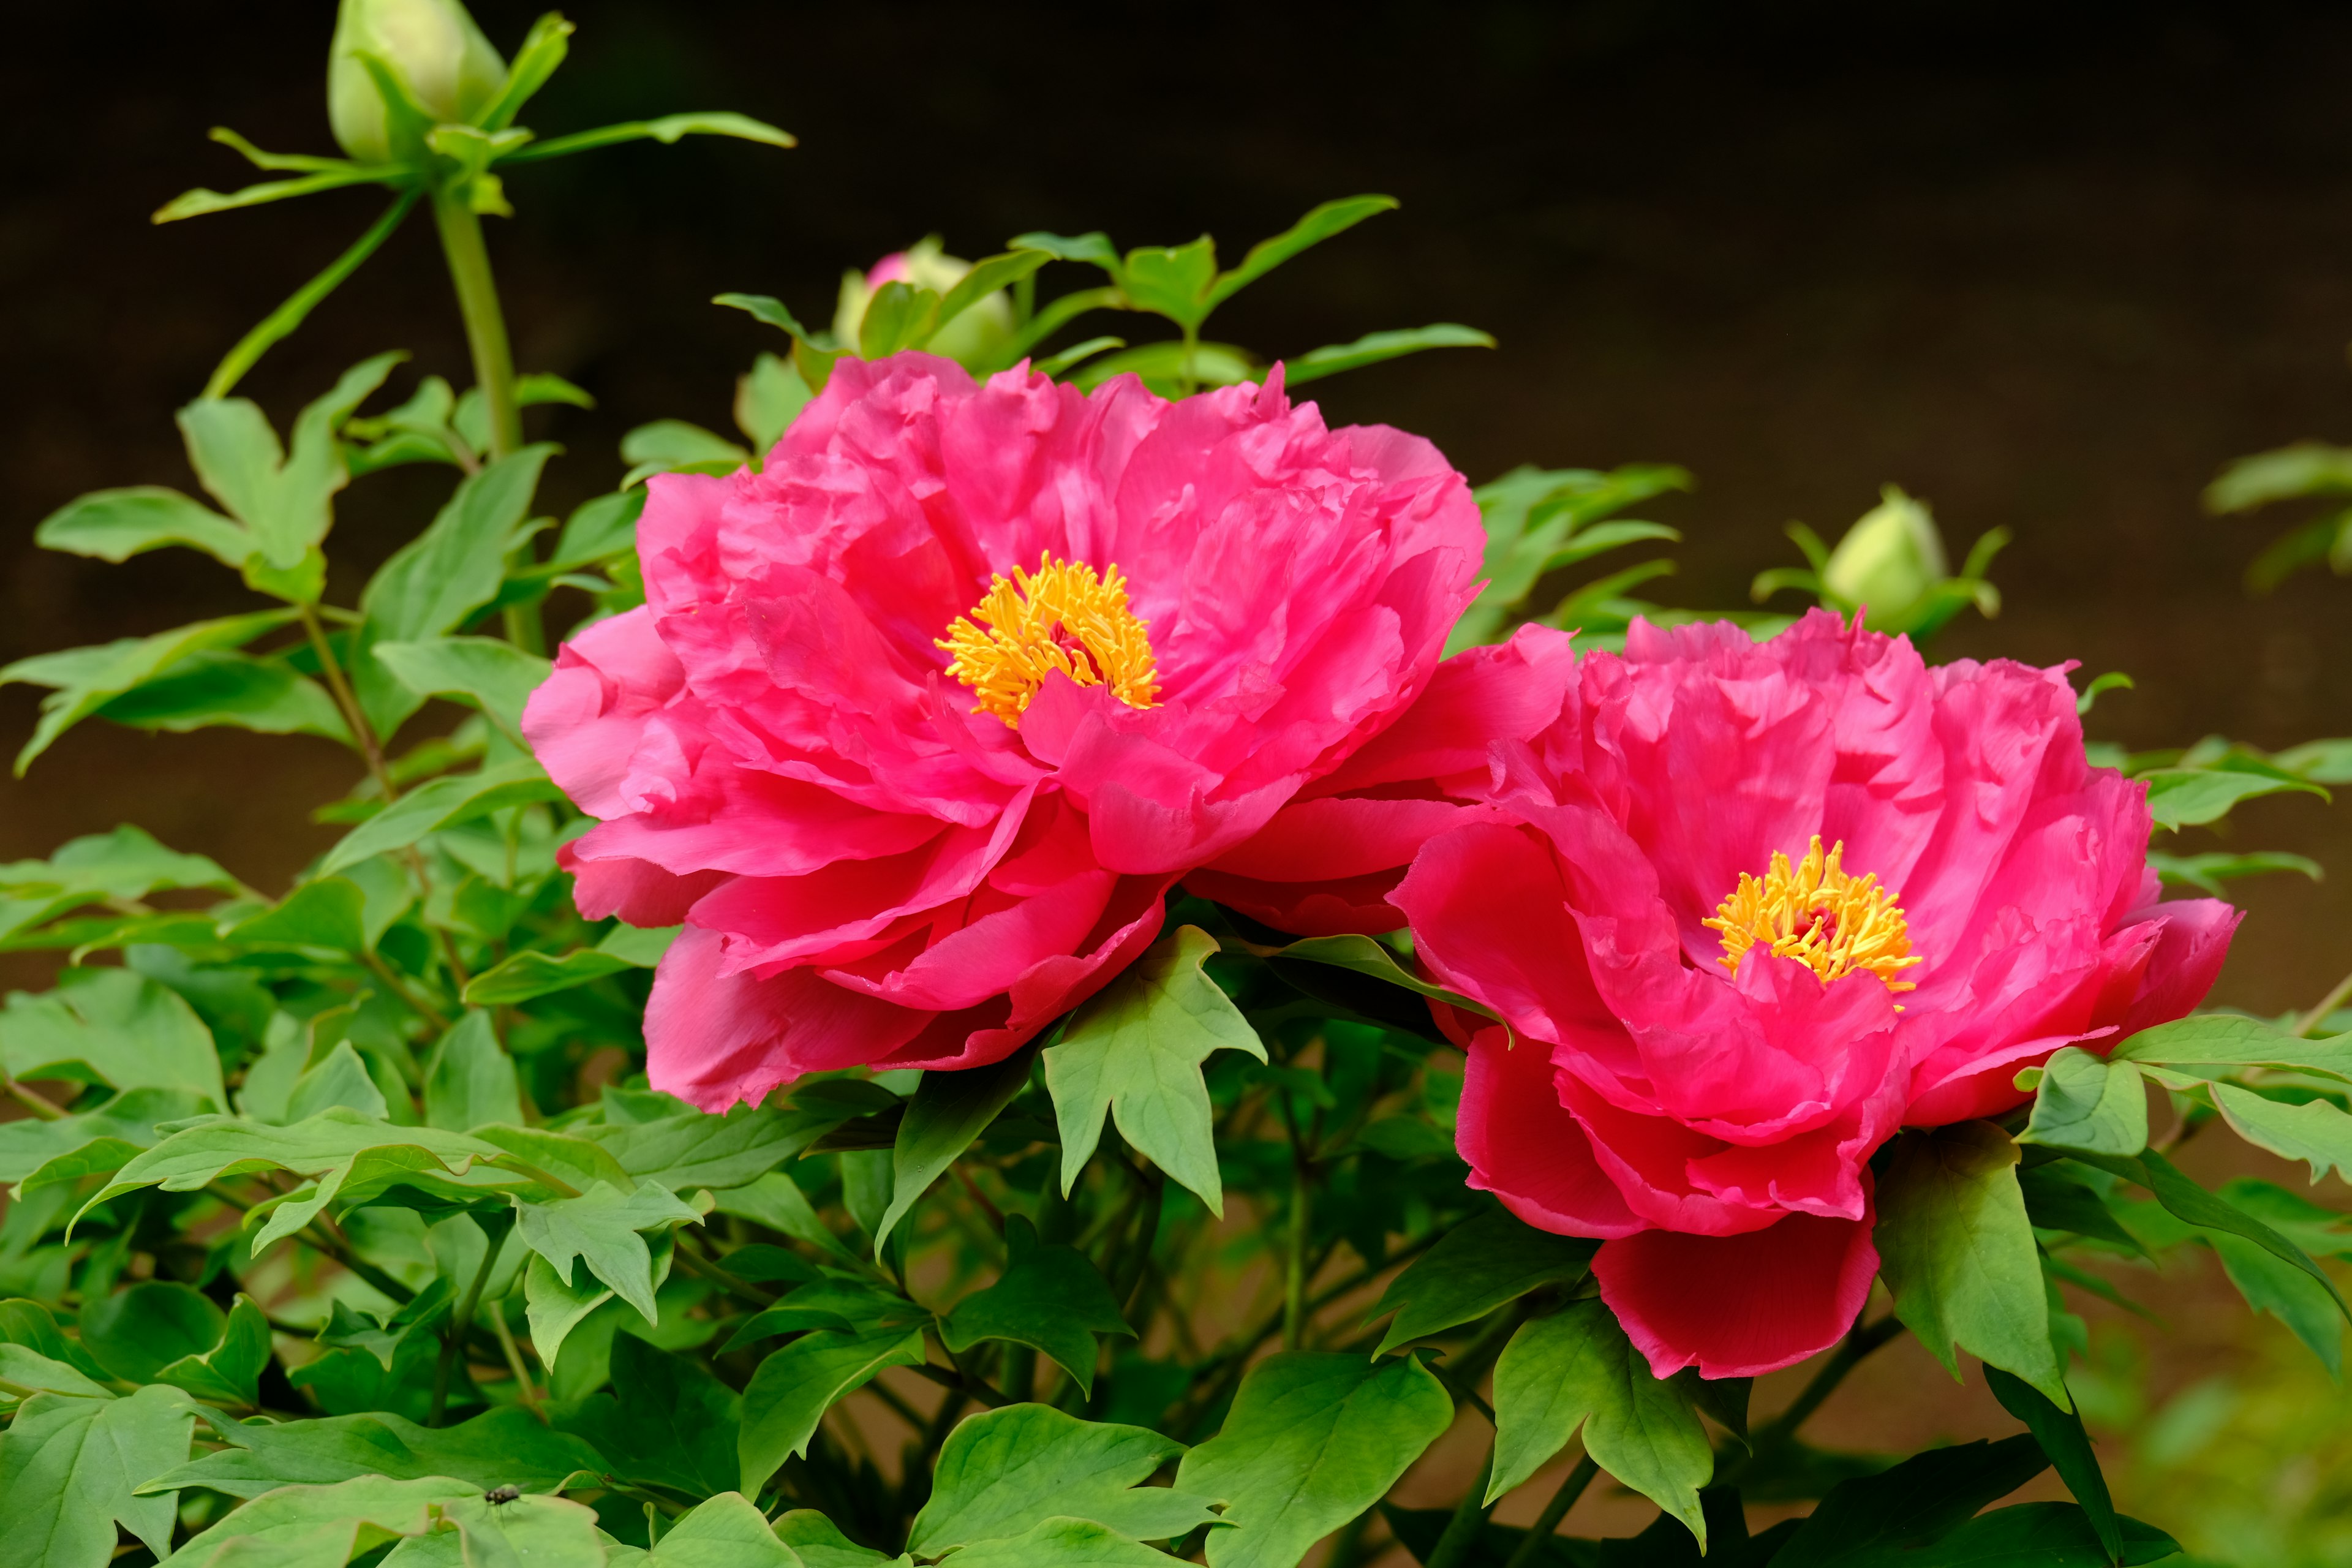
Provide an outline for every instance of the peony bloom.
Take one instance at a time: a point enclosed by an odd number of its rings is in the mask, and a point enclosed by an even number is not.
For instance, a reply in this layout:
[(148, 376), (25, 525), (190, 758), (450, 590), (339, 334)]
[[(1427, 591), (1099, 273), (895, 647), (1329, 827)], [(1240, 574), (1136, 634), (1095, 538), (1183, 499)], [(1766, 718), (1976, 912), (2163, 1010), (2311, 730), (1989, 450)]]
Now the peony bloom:
[(1530, 744), (1496, 746), (1486, 799), (1515, 820), (1465, 823), (1430, 838), (1389, 900), (1410, 918), (1419, 956), (1439, 980), (1507, 1018), (1510, 1031), (1449, 1009), (1442, 1020), (1470, 1050), (1457, 1137), (1474, 1181), (1536, 1226), (1605, 1239), (1593, 1266), (1603, 1296), (1660, 1377), (1692, 1364), (1708, 1378), (1756, 1374), (1789, 1365), (1833, 1343), (1857, 1316), (1876, 1270), (1869, 1158), (1896, 1130), (1998, 1115), (2023, 1102), (2013, 1076), (2070, 1043), (2095, 1051), (2196, 1005), (2216, 976), (2238, 914), (2219, 900), (2163, 901), (2144, 857), (2150, 825), (2142, 785), (2085, 763), (2074, 700), (2061, 670), (1967, 662), (1928, 669), (1910, 645), (1818, 612), (1763, 645), (1727, 624), (1664, 631), (1636, 622), (1624, 656), (1586, 655), (1552, 727)]
[(845, 359), (755, 474), (656, 477), (638, 531), (648, 603), (575, 637), (527, 709), (523, 728), (549, 773), (599, 825), (566, 848), (583, 914), (687, 927), (658, 969), (646, 1025), (653, 1084), (714, 1110), (810, 1072), (860, 1065), (961, 1068), (1001, 1059), (1104, 984), (1156, 936), (1170, 886), (1263, 826), (1300, 788), (1338, 767), (1421, 693), (1475, 584), (1484, 532), (1466, 486), (1429, 443), (1380, 426), (1331, 430), (1272, 379), (1170, 404), (1123, 377), (1088, 395), (1020, 370), (976, 383), (949, 361), (910, 353), (871, 364)]

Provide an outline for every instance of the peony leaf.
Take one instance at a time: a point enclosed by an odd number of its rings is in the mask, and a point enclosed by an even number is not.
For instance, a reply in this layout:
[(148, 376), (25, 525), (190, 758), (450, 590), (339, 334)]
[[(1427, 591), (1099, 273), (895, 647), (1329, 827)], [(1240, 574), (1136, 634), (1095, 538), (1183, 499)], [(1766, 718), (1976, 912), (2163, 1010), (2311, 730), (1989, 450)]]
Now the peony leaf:
[(185, 1091), (217, 1108), (227, 1104), (212, 1034), (181, 996), (143, 975), (125, 969), (100, 968), (65, 971), (56, 990), (40, 995), (13, 994), (0, 1014), (0, 1068), (19, 1080), (50, 1076), (103, 1084), (120, 1090), (158, 1089)]
[(912, 1557), (902, 1554), (898, 1558), (852, 1543), (830, 1521), (814, 1510), (798, 1509), (785, 1512), (774, 1522), (775, 1534), (798, 1552), (807, 1568), (912, 1568)]
[(1213, 1050), (1235, 1047), (1265, 1062), (1265, 1048), (1243, 1015), (1202, 968), (1218, 944), (1207, 932), (1188, 924), (1157, 942), (1124, 973), (1074, 1013), (1058, 1043), (1043, 1051), (1047, 1087), (1055, 1101), (1063, 1145), (1062, 1184), (1066, 1196), (1098, 1143), (1107, 1110), (1126, 1141), (1222, 1216), (1223, 1202), (1212, 1131), (1211, 1107), (1200, 1066)]
[(1187, 1454), (1177, 1469), (1176, 1488), (1227, 1505), (1205, 1546), (1211, 1568), (1292, 1568), (1314, 1542), (1373, 1505), (1449, 1426), (1454, 1403), (1435, 1376), (1412, 1357), (1370, 1362), (1355, 1354), (1286, 1351), (1259, 1363), (1246, 1374), (1219, 1433)]
[(2352, 449), (2307, 441), (2232, 460), (2207, 488), (2202, 500), (2208, 511), (2219, 514), (2251, 510), (2273, 501), (2311, 496), (2352, 494)]
[(1212, 309), (1292, 258), (1368, 218), (1399, 206), (1397, 199), (1383, 195), (1367, 195), (1320, 203), (1286, 231), (1254, 245), (1238, 266), (1217, 276), (1206, 290), (1206, 306)]
[(242, 1423), (205, 1413), (214, 1440), (226, 1445), (156, 1477), (139, 1489), (143, 1494), (196, 1487), (246, 1500), (289, 1485), (320, 1486), (373, 1475), (399, 1480), (446, 1476), (483, 1491), (506, 1483), (534, 1490), (550, 1488), (581, 1468), (602, 1469), (602, 1455), (578, 1437), (555, 1431), (520, 1407), (508, 1405), (446, 1427), (428, 1428), (385, 1412), (288, 1421), (262, 1418)]
[(580, 1129), (635, 1179), (656, 1182), (674, 1191), (735, 1188), (750, 1184), (809, 1147), (835, 1120), (829, 1114), (739, 1105), (721, 1116), (692, 1110), (627, 1125)]
[(1010, 1258), (1004, 1272), (995, 1283), (964, 1298), (940, 1322), (942, 1338), (950, 1349), (960, 1352), (984, 1340), (1001, 1340), (1030, 1345), (1060, 1363), (1090, 1399), (1098, 1352), (1097, 1334), (1133, 1335), (1108, 1285), (1084, 1255), (1070, 1246), (1040, 1244), (1032, 1222), (1018, 1214), (1007, 1216), (1004, 1234)]
[[(143, 1089), (119, 1094), (98, 1110), (51, 1120), (26, 1118), (0, 1123), (0, 1183), (20, 1183), (53, 1162), (86, 1150), (96, 1163), (86, 1163), (84, 1173), (100, 1168), (113, 1169), (158, 1140), (154, 1124), (203, 1114), (206, 1105), (200, 1098), (184, 1089)], [(103, 1151), (93, 1147), (101, 1142), (110, 1146)], [(0, 1340), (7, 1336), (0, 1327)]]
[(145, 637), (126, 638), (102, 645), (37, 655), (0, 667), (0, 684), (21, 682), (52, 689), (42, 701), (40, 721), (15, 762), (18, 776), (65, 731), (120, 697), (165, 674), (194, 653), (242, 647), (290, 620), (294, 611), (261, 612), (193, 624)]
[(2158, 768), (2137, 775), (2147, 784), (2147, 802), (2155, 825), (2168, 829), (2208, 824), (2221, 818), (2242, 800), (2289, 791), (2298, 791), (2329, 798), (2326, 788), (2252, 756), (2233, 753), (2206, 768)]
[(781, 1303), (765, 1309), (740, 1323), (724, 1348), (728, 1353), (763, 1339), (816, 1329), (865, 1332), (882, 1327), (905, 1327), (929, 1323), (932, 1314), (903, 1298), (857, 1278), (824, 1277), (816, 1282), (793, 1289)]
[(2019, 1150), (2005, 1132), (1990, 1122), (1972, 1121), (1928, 1131), (1908, 1131), (1895, 1142), (1877, 1184), (1875, 1242), (1897, 1315), (1957, 1378), (1956, 1346), (2021, 1377), (2055, 1403), (2072, 1408), (2050, 1332), (2046, 1293), (2034, 1239), (2016, 1175)]
[(2307, 1163), (2315, 1185), (2333, 1169), (2352, 1171), (2352, 1116), (2322, 1099), (2301, 1103), (2284, 1102), (2235, 1084), (2216, 1081), (2208, 1086), (2215, 1106), (2241, 1137), (2284, 1158)]
[(636, 140), (650, 139), (669, 145), (688, 134), (718, 134), (788, 149), (797, 144), (792, 134), (750, 117), (728, 111), (690, 111), (659, 117), (650, 121), (625, 122), (521, 145), (518, 150), (502, 153), (497, 160), (501, 165), (563, 156), (581, 151)]
[(1286, 386), (1293, 386), (1429, 349), (1450, 347), (1496, 347), (1496, 340), (1486, 332), (1456, 323), (1442, 322), (1420, 328), (1371, 332), (1347, 343), (1323, 346), (1285, 361)]
[(1540, 1231), (1497, 1206), (1458, 1226), (1391, 1280), (1367, 1321), (1394, 1310), (1397, 1313), (1373, 1354), (1382, 1355), (1406, 1343), (1473, 1321), (1544, 1285), (1571, 1283), (1584, 1277), (1599, 1243)]
[(1275, 950), (1252, 945), (1249, 949), (1271, 959), (1303, 961), (1350, 970), (1500, 1023), (1499, 1016), (1475, 1000), (1422, 979), (1406, 970), (1389, 949), (1367, 935), (1347, 934), (1303, 939)]
[(1985, 1505), (2013, 1491), (2048, 1468), (2050, 1462), (2031, 1433), (1993, 1442), (1979, 1441), (1931, 1449), (1878, 1474), (1839, 1482), (1781, 1548), (1776, 1560), (1814, 1568), (1877, 1568), (1885, 1563), (1937, 1563), (1958, 1568), (1951, 1559), (1913, 1549), (1930, 1546), (1963, 1526)]
[(559, 1418), (562, 1428), (593, 1446), (613, 1475), (635, 1484), (658, 1486), (693, 1497), (731, 1490), (736, 1474), (735, 1436), (741, 1413), (740, 1396), (696, 1362), (661, 1350), (632, 1333), (615, 1335), (611, 1351), (612, 1394), (591, 1396), (573, 1415)]
[[(726, 1490), (710, 1497), (663, 1530), (655, 1547), (643, 1557), (654, 1568), (804, 1568), (804, 1556), (781, 1538), (756, 1505), (735, 1490)], [(619, 1563), (621, 1558), (608, 1555), (607, 1563)]]
[(787, 1458), (805, 1455), (819, 1421), (831, 1405), (866, 1384), (886, 1367), (921, 1364), (926, 1356), (922, 1331), (892, 1326), (865, 1332), (818, 1331), (804, 1334), (763, 1359), (744, 1392), (738, 1450), (741, 1490), (754, 1496)]
[(1987, 1384), (2009, 1414), (2025, 1424), (2091, 1521), (2107, 1562), (2121, 1562), (2123, 1542), (2113, 1500), (2079, 1414), (2060, 1408), (2022, 1381), (1997, 1367), (1986, 1367)]
[(580, 949), (559, 956), (537, 952), (518, 952), (470, 980), (464, 994), (468, 1005), (486, 1006), (506, 1005), (561, 991), (633, 968), (653, 968), (680, 927), (651, 930), (619, 925), (593, 948)]
[(151, 550), (175, 544), (199, 550), (231, 567), (242, 566), (257, 547), (248, 531), (178, 491), (161, 487), (142, 486), (98, 491), (77, 499), (45, 518), (36, 530), (35, 540), (40, 547), (118, 563)]
[(130, 728), (183, 733), (203, 728), (226, 726), (269, 734), (307, 733), (351, 745), (351, 731), (326, 689), (278, 659), (257, 658), (229, 649), (198, 651), (97, 708), (95, 715)]
[(1485, 1500), (1491, 1505), (1552, 1459), (1582, 1426), (1584, 1448), (1596, 1464), (1683, 1522), (1705, 1547), (1706, 1524), (1697, 1492), (1714, 1471), (1706, 1434), (1686, 1394), (1675, 1383), (1657, 1381), (1603, 1302), (1591, 1298), (1519, 1327), (1496, 1364), (1495, 1387), (1496, 1435), (1493, 1470)]
[(1001, 1061), (974, 1068), (926, 1073), (907, 1102), (892, 1147), (893, 1194), (873, 1235), (877, 1256), (897, 1224), (930, 1185), (1026, 1085), (1035, 1053), (1024, 1047)]
[(551, 660), (499, 639), (476, 637), (449, 637), (413, 642), (386, 641), (374, 645), (373, 653), (407, 688), (421, 696), (461, 697), (468, 700), (521, 743), (521, 711), (530, 694), (546, 679), (552, 668)]
[(174, 1281), (149, 1280), (101, 1299), (85, 1310), (79, 1326), (83, 1346), (109, 1373), (130, 1383), (152, 1383), (163, 1367), (186, 1357), (202, 1355), (221, 1343), (227, 1319), (219, 1307), (192, 1287)]
[(148, 1385), (120, 1400), (38, 1394), (18, 1405), (0, 1447), (0, 1563), (8, 1568), (101, 1568), (116, 1552), (118, 1522), (162, 1558), (170, 1556), (177, 1510), (176, 1495), (138, 1497), (136, 1488), (186, 1458), (194, 1422), (194, 1403), (178, 1388)]
[(517, 1205), (517, 1227), (524, 1244), (562, 1276), (574, 1277), (573, 1259), (635, 1308), (648, 1324), (657, 1321), (652, 1258), (644, 1233), (699, 1221), (699, 1215), (666, 1188), (650, 1184), (626, 1194), (605, 1181), (595, 1181), (577, 1197)]
[(2147, 1145), (2147, 1092), (2139, 1072), (2130, 1061), (2108, 1061), (2073, 1046), (2054, 1053), (2043, 1067), (2028, 1129), (2016, 1139), (2019, 1142), (2119, 1155), (2136, 1154)]
[(963, 1568), (1162, 1568), (1171, 1561), (1167, 1554), (1092, 1521), (1066, 1516), (1044, 1520), (1019, 1536), (982, 1542), (958, 1552), (953, 1561)]
[(929, 1557), (982, 1542), (1009, 1542), (1056, 1518), (1084, 1520), (1136, 1540), (1171, 1540), (1218, 1517), (1209, 1500), (1184, 1490), (1145, 1486), (1152, 1473), (1186, 1452), (1181, 1443), (1141, 1427), (1087, 1422), (1047, 1405), (1024, 1402), (989, 1411), (962, 1423), (950, 1435), (937, 1462), (931, 1495), (912, 1524), (908, 1550)]
[(440, 1041), (425, 1066), (423, 1099), (425, 1124), (448, 1131), (466, 1131), (489, 1124), (520, 1125), (524, 1120), (515, 1064), (499, 1045), (490, 1015), (476, 1008), (468, 1012)]
[(347, 834), (319, 864), (321, 874), (331, 875), (390, 850), (404, 849), (432, 833), (478, 818), (510, 805), (563, 799), (562, 795), (533, 760), (524, 757), (472, 773), (442, 776), (408, 793)]
[(2341, 1379), (2345, 1321), (2326, 1291), (2300, 1269), (2278, 1258), (2255, 1243), (2234, 1235), (2214, 1231), (2204, 1237), (2222, 1264), (2223, 1271), (2252, 1310), (2268, 1312), (2284, 1323), (2322, 1363), (2332, 1377)]
[(244, 918), (222, 932), (222, 941), (239, 947), (284, 947), (323, 949), (351, 952), (364, 952), (369, 945), (364, 921), (364, 894), (354, 882), (340, 877), (328, 877), (301, 884), (278, 905)]

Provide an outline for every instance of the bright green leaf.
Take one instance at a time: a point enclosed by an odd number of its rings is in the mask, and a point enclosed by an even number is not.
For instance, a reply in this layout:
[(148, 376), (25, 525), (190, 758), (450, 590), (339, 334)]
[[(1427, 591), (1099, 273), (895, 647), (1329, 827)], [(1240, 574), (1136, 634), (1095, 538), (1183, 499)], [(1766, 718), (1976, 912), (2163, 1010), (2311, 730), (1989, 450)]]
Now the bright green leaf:
[(412, 790), (352, 830), (320, 861), (320, 873), (331, 875), (386, 851), (404, 848), (432, 833), (481, 817), (507, 806), (564, 798), (534, 760), (523, 758), (467, 774), (446, 775)]
[(1442, 322), (1420, 328), (1371, 332), (1347, 343), (1322, 346), (1285, 362), (1286, 385), (1293, 386), (1425, 350), (1452, 347), (1494, 348), (1496, 341), (1488, 333), (1456, 323)]
[(1030, 1345), (1053, 1358), (1091, 1398), (1100, 1333), (1133, 1336), (1108, 1286), (1091, 1263), (1073, 1247), (1039, 1243), (1034, 1226), (1024, 1215), (1008, 1215), (1004, 1233), (1009, 1257), (1005, 1270), (995, 1283), (965, 1298), (940, 1321), (942, 1338), (959, 1353), (983, 1340), (1002, 1340)]
[(1026, 1083), (1034, 1053), (1024, 1048), (996, 1063), (964, 1070), (926, 1073), (907, 1103), (893, 1145), (893, 1196), (873, 1237), (877, 1253), (898, 1223), (946, 1169), (997, 1116)]
[(40, 722), (16, 758), (16, 771), (18, 776), (65, 731), (121, 696), (165, 673), (195, 653), (238, 647), (287, 623), (291, 611), (266, 611), (193, 624), (145, 637), (126, 638), (102, 645), (32, 656), (0, 668), (0, 685), (21, 682), (52, 689), (42, 700)]
[(443, 1038), (425, 1065), (424, 1092), (425, 1121), (429, 1126), (464, 1132), (491, 1123), (520, 1125), (523, 1121), (520, 1088), (514, 1063), (499, 1045), (489, 1013), (471, 1009)]
[(2136, 1154), (2147, 1144), (2147, 1093), (2139, 1073), (2130, 1061), (2108, 1061), (2073, 1046), (2057, 1051), (2043, 1067), (2030, 1123), (2016, 1142), (2120, 1155)]
[(1454, 1229), (1392, 1279), (1369, 1317), (1397, 1313), (1373, 1354), (1382, 1355), (1408, 1342), (1475, 1320), (1540, 1286), (1575, 1282), (1585, 1275), (1598, 1243), (1538, 1230), (1499, 1207), (1478, 1215)]
[(177, 490), (144, 486), (98, 491), (79, 498), (47, 516), (36, 530), (35, 542), (44, 548), (119, 563), (148, 551), (170, 544), (199, 549), (231, 567), (242, 565), (256, 547), (250, 533)]
[(522, 709), (531, 693), (546, 679), (552, 668), (550, 660), (498, 639), (476, 637), (451, 637), (415, 642), (383, 642), (374, 645), (373, 654), (404, 684), (420, 696), (457, 696), (469, 700), (520, 741)]
[(606, 1183), (597, 1182), (577, 1197), (517, 1205), (518, 1230), (524, 1243), (562, 1275), (573, 1277), (572, 1259), (583, 1261), (591, 1273), (636, 1310), (648, 1324), (656, 1321), (652, 1258), (643, 1232), (698, 1221), (698, 1215), (665, 1188), (649, 1184), (626, 1194)]
[(1496, 1458), (1486, 1499), (1490, 1503), (1523, 1482), (1557, 1455), (1581, 1425), (1585, 1449), (1596, 1463), (1684, 1523), (1705, 1544), (1705, 1524), (1697, 1492), (1713, 1472), (1713, 1459), (1705, 1430), (1684, 1391), (1675, 1384), (1657, 1380), (1602, 1301), (1588, 1299), (1519, 1327), (1496, 1363), (1495, 1387)]
[(1287, 230), (1254, 245), (1238, 266), (1218, 276), (1207, 291), (1207, 302), (1212, 308), (1295, 256), (1370, 217), (1399, 206), (1397, 199), (1384, 195), (1369, 195), (1325, 202), (1313, 208)]
[(1313, 1542), (1377, 1502), (1451, 1423), (1454, 1404), (1433, 1374), (1412, 1357), (1369, 1363), (1360, 1355), (1288, 1351), (1259, 1363), (1246, 1374), (1220, 1433), (1185, 1455), (1176, 1476), (1177, 1489), (1225, 1502), (1225, 1511), (1207, 1540), (1207, 1557), (1213, 1568), (1293, 1568)]
[(506, 1405), (448, 1426), (431, 1429), (383, 1412), (291, 1421), (258, 1419), (242, 1423), (207, 1415), (216, 1441), (227, 1445), (156, 1477), (142, 1489), (152, 1492), (198, 1488), (248, 1499), (287, 1485), (323, 1486), (370, 1475), (404, 1480), (448, 1476), (484, 1491), (507, 1483), (534, 1490), (550, 1488), (579, 1469), (600, 1469), (603, 1456), (574, 1436), (554, 1431), (520, 1406)]
[(1216, 1048), (1236, 1048), (1265, 1061), (1265, 1048), (1239, 1010), (1201, 967), (1218, 943), (1198, 927), (1185, 926), (1159, 942), (1127, 971), (1073, 1015), (1058, 1044), (1044, 1051), (1046, 1081), (1056, 1108), (1063, 1144), (1062, 1184), (1066, 1194), (1095, 1150), (1108, 1110), (1126, 1141), (1222, 1215), (1222, 1190), (1211, 1133), (1211, 1110), (1200, 1064)]
[(669, 145), (688, 134), (715, 134), (751, 141), (781, 148), (791, 148), (797, 143), (792, 134), (749, 117), (728, 111), (702, 111), (673, 114), (648, 121), (625, 122), (530, 143), (499, 157), (501, 164), (537, 161), (625, 142), (647, 138)]
[(825, 1410), (887, 1367), (920, 1364), (926, 1357), (922, 1331), (889, 1327), (865, 1333), (823, 1331), (807, 1332), (764, 1358), (744, 1391), (738, 1449), (741, 1490), (755, 1495), (787, 1458), (803, 1455)]
[(101, 1083), (121, 1090), (146, 1088), (183, 1090), (220, 1108), (227, 1102), (212, 1036), (184, 998), (145, 976), (122, 968), (71, 969), (61, 974), (58, 989), (37, 996), (12, 994), (0, 1016), (0, 1066), (18, 1079), (51, 1077)]
[(150, 1384), (121, 1399), (92, 1399), (42, 1394), (23, 1401), (0, 1444), (0, 1568), (100, 1568), (115, 1555), (118, 1522), (162, 1557), (170, 1554), (177, 1511), (175, 1496), (135, 1497), (135, 1488), (186, 1458), (194, 1419), (188, 1396), (173, 1387)]
[(1929, 1131), (1908, 1131), (1897, 1140), (1877, 1184), (1875, 1241), (1897, 1315), (1957, 1377), (1955, 1345), (2021, 1377), (2052, 1400), (2071, 1408), (2056, 1352), (2051, 1342), (2046, 1296), (2034, 1240), (2016, 1176), (2018, 1148), (1996, 1125), (1977, 1121)]

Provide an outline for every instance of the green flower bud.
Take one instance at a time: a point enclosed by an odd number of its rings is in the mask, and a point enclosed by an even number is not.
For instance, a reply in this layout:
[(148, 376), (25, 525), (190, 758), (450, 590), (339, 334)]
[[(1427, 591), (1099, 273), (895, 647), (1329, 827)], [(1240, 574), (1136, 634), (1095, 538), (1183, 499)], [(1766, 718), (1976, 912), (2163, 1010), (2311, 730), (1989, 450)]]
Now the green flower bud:
[[(854, 351), (872, 293), (887, 282), (898, 281), (945, 297), (971, 269), (971, 263), (943, 254), (938, 238), (931, 236), (901, 252), (884, 258), (864, 274), (853, 271), (844, 275), (834, 323), (835, 337)], [(1002, 289), (982, 299), (936, 333), (924, 350), (968, 365), (990, 362), (1013, 340), (1015, 329), (1011, 301)]]
[(1927, 507), (1891, 484), (1884, 488), (1882, 503), (1861, 518), (1843, 538), (1831, 554), (1822, 579), (1832, 594), (1847, 603), (1866, 607), (1873, 624), (1898, 621), (1948, 575), (1946, 552)]
[(415, 154), (413, 149), (394, 147), (383, 93), (360, 56), (366, 53), (385, 61), (421, 107), (438, 122), (470, 122), (496, 100), (506, 85), (507, 66), (458, 0), (341, 0), (329, 60), (329, 109), (333, 135), (350, 157), (371, 163)]

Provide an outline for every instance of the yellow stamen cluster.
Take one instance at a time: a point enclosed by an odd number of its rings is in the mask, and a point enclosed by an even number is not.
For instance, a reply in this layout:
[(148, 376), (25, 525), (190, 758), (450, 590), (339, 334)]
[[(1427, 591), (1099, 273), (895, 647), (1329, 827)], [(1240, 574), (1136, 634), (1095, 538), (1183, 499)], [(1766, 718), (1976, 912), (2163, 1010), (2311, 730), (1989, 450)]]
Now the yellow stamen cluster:
[(1016, 728), (1030, 700), (1050, 672), (1059, 671), (1080, 686), (1107, 685), (1118, 700), (1139, 710), (1158, 704), (1156, 659), (1147, 635), (1147, 622), (1129, 611), (1125, 581), (1115, 564), (1100, 578), (1087, 563), (1059, 561), (1046, 552), (1034, 574), (1015, 568), (1012, 583), (1000, 574), (968, 617), (959, 617), (935, 645), (952, 655), (947, 672), (975, 692), (976, 706)]
[(1842, 868), (1843, 842), (1824, 853), (1821, 837), (1814, 835), (1807, 856), (1793, 867), (1785, 853), (1776, 851), (1763, 879), (1743, 872), (1737, 887), (1705, 925), (1722, 932), (1723, 964), (1736, 975), (1741, 959), (1759, 942), (1773, 955), (1796, 959), (1812, 968), (1827, 984), (1860, 970), (1872, 973), (1895, 993), (1916, 989), (1915, 984), (1896, 978), (1903, 970), (1924, 962), (1910, 953), (1905, 915), (1874, 875), (1856, 879)]

